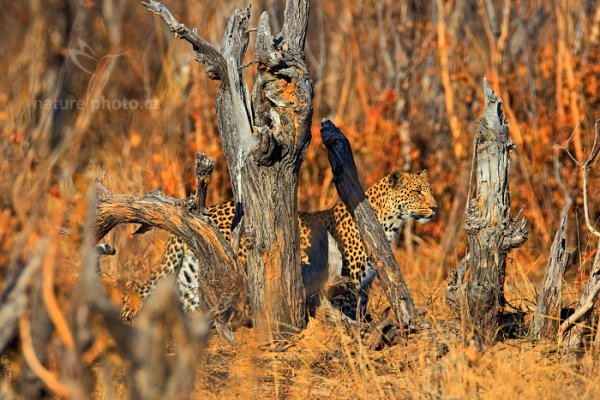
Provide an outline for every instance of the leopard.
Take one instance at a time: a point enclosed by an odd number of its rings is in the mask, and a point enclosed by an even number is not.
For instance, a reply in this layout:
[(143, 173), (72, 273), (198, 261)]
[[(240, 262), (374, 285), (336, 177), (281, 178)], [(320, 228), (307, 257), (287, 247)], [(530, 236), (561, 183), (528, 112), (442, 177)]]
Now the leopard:
[[(351, 213), (342, 201), (331, 208), (324, 210), (298, 213), (302, 275), (307, 302), (318, 297), (329, 282), (340, 279), (345, 289), (329, 302), (347, 317), (354, 320), (363, 315), (367, 304), (369, 290), (377, 274), (365, 248), (358, 229)], [(387, 175), (368, 188), (365, 194), (377, 217), (390, 244), (395, 240), (401, 227), (410, 217), (421, 223), (429, 222), (437, 211), (438, 206), (432, 192), (427, 170), (416, 173), (395, 171)], [(140, 307), (162, 279), (175, 274), (183, 310), (187, 312), (197, 311), (200, 307), (198, 279), (201, 267), (198, 260), (183, 239), (175, 235), (170, 235), (157, 270), (144, 284), (133, 284), (129, 294), (125, 297), (121, 317), (131, 323)], [(236, 203), (230, 201), (217, 204), (206, 209), (207, 216), (227, 241), (231, 240)], [(244, 265), (248, 246), (241, 240), (239, 246), (238, 260)]]

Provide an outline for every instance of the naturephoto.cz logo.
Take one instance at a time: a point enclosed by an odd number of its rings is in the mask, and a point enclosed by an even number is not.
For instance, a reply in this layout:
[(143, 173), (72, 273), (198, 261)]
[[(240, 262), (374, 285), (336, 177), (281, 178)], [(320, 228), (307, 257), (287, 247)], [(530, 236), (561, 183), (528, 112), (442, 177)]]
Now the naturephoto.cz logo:
[[(35, 109), (48, 110), (79, 110), (88, 109), (92, 111), (103, 110), (155, 110), (160, 108), (158, 99), (149, 99), (143, 100), (124, 98), (112, 99), (102, 96), (99, 98), (89, 98), (89, 96), (85, 96), (86, 99), (39, 99), (34, 102)], [(127, 53), (109, 54), (99, 57), (90, 45), (82, 39), (78, 38), (77, 43), (79, 48), (68, 48), (68, 55), (69, 59), (76, 68), (85, 73), (90, 75), (88, 87), (88, 93), (92, 87), (97, 77), (95, 71), (100, 63), (115, 63), (116, 59)]]
[(123, 98), (117, 99), (110, 99), (103, 97), (99, 99), (86, 100), (81, 99), (56, 99), (36, 100), (33, 108), (43, 110), (79, 110), (88, 109), (92, 111), (103, 110), (155, 110), (160, 108), (158, 100), (154, 99), (140, 100)]

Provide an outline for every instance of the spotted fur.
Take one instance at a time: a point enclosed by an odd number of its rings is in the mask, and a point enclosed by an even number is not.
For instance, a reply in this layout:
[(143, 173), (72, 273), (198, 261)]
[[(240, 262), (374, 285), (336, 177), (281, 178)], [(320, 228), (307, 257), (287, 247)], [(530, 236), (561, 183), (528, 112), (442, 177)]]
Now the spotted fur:
[[(328, 281), (340, 276), (348, 278), (350, 289), (342, 296), (332, 299), (332, 303), (350, 317), (355, 319), (357, 310), (365, 310), (368, 290), (377, 273), (367, 255), (354, 220), (343, 203), (339, 203), (332, 208), (324, 211), (299, 213), (301, 259), (303, 266), (303, 279), (307, 297), (312, 296), (320, 291)], [(395, 172), (383, 178), (368, 189), (366, 194), (389, 241), (393, 241), (404, 222), (410, 217), (427, 222), (437, 210), (437, 204), (432, 194), (427, 171), (416, 174), (403, 172)], [(177, 273), (177, 284), (185, 311), (194, 311), (198, 309), (198, 276), (201, 271), (196, 258), (184, 242), (178, 237), (173, 235), (169, 239), (158, 270), (147, 283), (136, 288), (133, 296), (138, 296), (143, 302), (162, 278)], [(226, 202), (208, 208), (208, 216), (228, 241), (231, 237), (231, 226), (235, 212), (234, 202)], [(122, 315), (125, 319), (130, 320), (134, 317), (137, 308), (130, 299), (126, 297)], [(246, 247), (242, 241), (240, 245), (240, 262), (245, 259)], [(358, 298), (360, 307), (356, 304)]]

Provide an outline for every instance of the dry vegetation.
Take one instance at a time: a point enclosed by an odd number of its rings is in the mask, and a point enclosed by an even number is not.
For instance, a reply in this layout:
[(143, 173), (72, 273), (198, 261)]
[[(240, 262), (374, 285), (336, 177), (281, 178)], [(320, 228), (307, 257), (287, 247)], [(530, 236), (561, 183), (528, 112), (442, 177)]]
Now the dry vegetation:
[[(313, 138), (300, 173), (299, 206), (306, 210), (324, 209), (338, 201), (317, 124), (324, 116), (332, 119), (348, 135), (365, 186), (396, 168), (428, 169), (440, 209), (431, 224), (407, 226), (394, 251), (419, 309), (426, 308), (425, 320), (433, 327), (401, 344), (375, 351), (366, 348), (355, 327), (327, 323), (321, 312), (285, 351), (256, 342), (250, 329), (237, 330), (235, 346), (214, 334), (198, 359), (192, 398), (269, 397), (292, 398), (600, 398), (598, 351), (590, 346), (577, 360), (560, 354), (556, 341), (539, 341), (528, 331), (564, 198), (554, 170), (555, 144), (569, 142), (576, 159), (584, 160), (593, 139), (594, 121), (600, 117), (600, 7), (596, 1), (388, 1), (316, 0), (312, 2), (306, 54), (315, 85)], [(129, 364), (115, 348), (110, 325), (91, 319), (92, 339), (79, 364), (72, 360), (72, 341), (78, 339), (81, 265), (85, 264), (85, 225), (96, 178), (116, 193), (143, 193), (159, 187), (168, 195), (183, 198), (195, 189), (194, 152), (203, 150), (216, 162), (206, 204), (231, 199), (230, 183), (220, 146), (213, 99), (216, 88), (185, 43), (173, 39), (164, 26), (136, 1), (31, 0), (19, 2), (2, 2), (0, 88), (0, 290), (4, 291), (15, 270), (37, 265), (29, 291), (32, 303), (43, 302), (55, 329), (32, 339), (22, 335), (48, 316), (27, 312), (19, 325), (21, 332), (0, 355), (0, 396), (48, 396), (36, 376), (47, 373), (56, 394), (65, 387), (78, 394), (72, 366), (89, 366), (95, 391), (90, 398), (126, 397), (124, 376)], [(485, 74), (503, 100), (514, 143), (511, 189), (513, 211), (525, 206), (524, 215), (530, 221), (528, 242), (509, 256), (506, 280), (507, 311), (524, 317), (509, 337), (481, 351), (469, 338), (470, 328), (453, 321), (444, 300), (448, 274), (466, 250), (463, 226), (474, 125), (482, 110), (481, 80)], [(108, 295), (118, 304), (128, 282), (146, 279), (159, 259), (167, 234), (154, 230), (138, 237), (132, 226), (117, 228), (105, 239), (119, 250), (100, 264)], [(583, 216), (580, 173), (564, 152), (559, 152), (558, 176), (574, 200), (566, 233), (570, 258), (563, 287), (562, 307), (573, 307), (587, 279), (598, 240), (589, 234)], [(236, 1), (173, 0), (167, 3), (175, 15), (212, 42), (218, 43)], [(252, 1), (253, 27), (261, 10), (270, 10), (274, 33), (280, 29), (284, 1)], [(593, 224), (600, 218), (600, 167), (589, 170), (590, 210)], [(31, 339), (42, 366), (32, 376), (26, 372), (27, 339)], [(167, 349), (167, 360), (189, 347), (179, 347), (176, 331)], [(382, 311), (386, 298), (376, 286), (372, 309)], [(590, 334), (599, 329), (596, 315)], [(256, 73), (250, 63), (247, 74)]]

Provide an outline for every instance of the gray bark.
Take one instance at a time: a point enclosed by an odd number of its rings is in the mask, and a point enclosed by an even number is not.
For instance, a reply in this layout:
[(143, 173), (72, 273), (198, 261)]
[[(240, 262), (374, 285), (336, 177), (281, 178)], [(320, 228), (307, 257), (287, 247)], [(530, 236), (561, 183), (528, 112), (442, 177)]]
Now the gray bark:
[(233, 248), (237, 249), (240, 232), (247, 246), (248, 289), (254, 325), (259, 333), (294, 331), (305, 326), (304, 290), (301, 279), (297, 214), (297, 199), (298, 173), (311, 137), (310, 126), (312, 115), (312, 83), (304, 56), (308, 14), (308, 0), (287, 0), (282, 31), (273, 38), (270, 31), (268, 14), (263, 13), (260, 18), (255, 42), (254, 53), (258, 71), (250, 105), (248, 89), (243, 83), (242, 66), (249, 40), (248, 31), (249, 9), (235, 10), (230, 19), (219, 51), (173, 17), (166, 7), (156, 1), (150, 0), (143, 4), (150, 10), (160, 15), (172, 31), (192, 44), (198, 60), (206, 64), (208, 76), (221, 82), (216, 101), (221, 140), (231, 179), (236, 205), (236, 217), (233, 224)]
[(322, 140), (327, 149), (337, 191), (356, 223), (362, 239), (371, 261), (375, 267), (381, 284), (389, 301), (397, 321), (404, 328), (412, 329), (415, 325), (416, 311), (414, 303), (403, 276), (391, 250), (390, 245), (371, 205), (366, 197), (358, 178), (356, 167), (349, 142), (340, 130), (330, 120), (323, 120), (321, 130)]
[(534, 316), (532, 332), (535, 336), (546, 339), (554, 338), (557, 332), (560, 321), (562, 281), (567, 264), (569, 260), (569, 254), (567, 250), (567, 242), (566, 233), (568, 218), (568, 212), (572, 204), (572, 200), (568, 190), (561, 178), (560, 171), (560, 164), (558, 155), (555, 151), (554, 160), (554, 175), (564, 196), (564, 205), (561, 214), (561, 221), (553, 241), (544, 279), (544, 283), (539, 296)]
[(568, 209), (564, 209), (562, 213), (559, 227), (554, 238), (544, 279), (544, 283), (538, 299), (533, 322), (533, 332), (534, 336), (547, 339), (555, 337), (559, 324), (561, 305), (561, 294), (563, 275), (569, 259), (569, 254), (566, 247), (566, 230), (568, 213)]
[[(484, 78), (483, 88), (485, 99), (484, 113), (478, 123), (475, 134), (475, 149), (477, 189), (475, 199), (469, 196), (465, 226), (468, 236), (469, 251), (458, 267), (452, 274), (447, 290), (447, 302), (452, 309), (472, 321), (475, 334), (492, 341), (499, 331), (503, 309), (505, 304), (504, 287), (506, 256), (509, 251), (522, 245), (527, 239), (528, 232), (525, 218), (518, 222), (519, 214), (514, 219), (510, 219), (510, 199), (509, 184), (510, 150), (515, 146), (508, 136), (508, 126), (502, 114), (501, 102)], [(472, 272), (470, 281), (463, 282), (468, 266)]]

